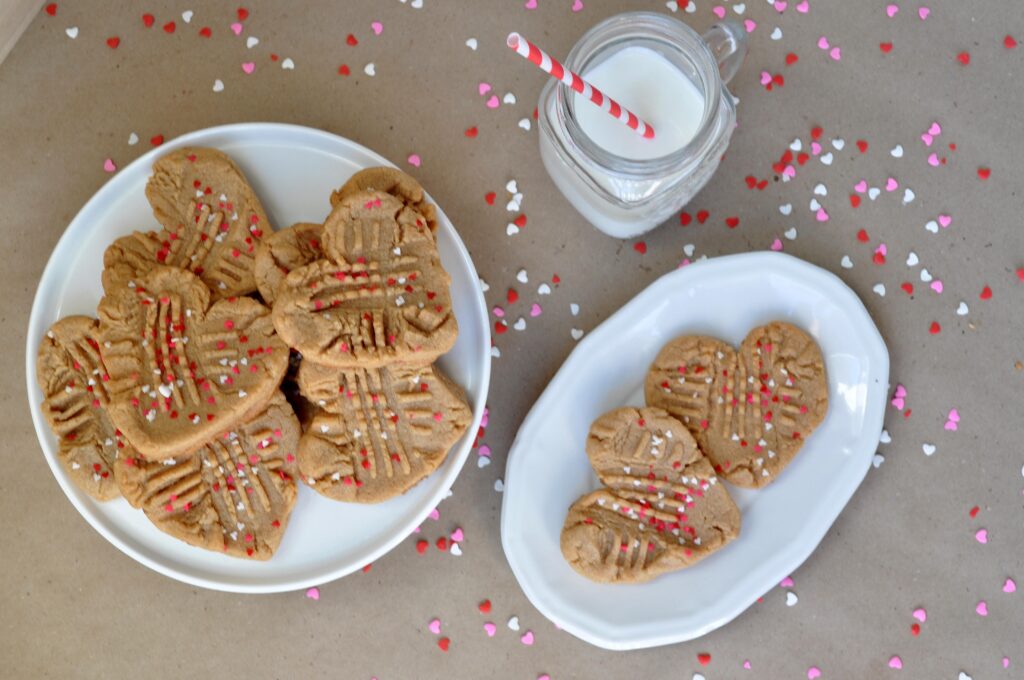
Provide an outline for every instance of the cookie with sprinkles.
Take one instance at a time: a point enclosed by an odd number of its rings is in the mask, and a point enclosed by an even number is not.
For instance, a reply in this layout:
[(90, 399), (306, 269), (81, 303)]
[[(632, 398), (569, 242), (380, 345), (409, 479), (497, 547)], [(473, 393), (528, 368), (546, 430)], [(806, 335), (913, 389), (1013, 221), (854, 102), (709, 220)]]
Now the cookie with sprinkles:
[(759, 488), (771, 483), (794, 458), (807, 438), (825, 417), (828, 407), (828, 387), (824, 361), (818, 346), (808, 334), (791, 324), (774, 322), (751, 330), (737, 353), (731, 346), (718, 340), (701, 336), (683, 336), (668, 343), (657, 356), (645, 380), (645, 397), (649, 404), (663, 408), (684, 422), (721, 475), (737, 486)]
[(155, 232), (137, 232), (115, 241), (104, 254), (103, 286), (107, 293), (139, 278), (154, 266), (162, 264), (186, 269), (196, 274), (209, 286), (214, 300), (255, 292), (256, 284), (253, 272), (256, 250), (264, 235), (271, 232), (272, 228), (260, 202), (241, 170), (229, 156), (215, 149), (194, 147), (176, 150), (160, 158), (155, 165), (145, 191), (154, 215), (163, 228)]
[(423, 216), (387, 192), (363, 191), (341, 199), (325, 222), (323, 246), (326, 258), (291, 271), (278, 289), (273, 308), (273, 321), (281, 337), (307, 359), (336, 368), (376, 368), (396, 362), (423, 365), (430, 363), (453, 346), (459, 329), (451, 305), (449, 274), (442, 267), (434, 239)]
[(432, 365), (417, 367), (400, 365), (371, 369), (334, 369), (304, 361), (299, 372), (299, 390), (321, 410), (313, 419), (299, 446), (299, 467), (302, 480), (322, 495), (344, 502), (376, 503), (404, 493), (439, 467), (452, 447), (467, 430), (472, 420), (472, 412), (461, 389)]
[(388, 193), (403, 201), (406, 205), (423, 216), (433, 233), (437, 231), (436, 207), (427, 201), (422, 186), (412, 177), (399, 169), (382, 166), (367, 168), (356, 173), (341, 187), (332, 193), (330, 200), (332, 208), (345, 198), (356, 193), (368, 190), (375, 190)]
[(604, 487), (578, 499), (570, 508), (561, 535), (561, 550), (568, 563), (586, 578), (599, 582), (634, 583), (646, 581), (665, 573), (690, 566), (727, 545), (740, 534), (740, 512), (685, 426), (660, 408), (619, 408), (601, 416), (592, 424), (586, 444), (587, 454)]
[(256, 251), (254, 266), (254, 274), (258, 290), (266, 304), (272, 305), (275, 299), (277, 289), (291, 270), (307, 265), (323, 258), (322, 243), (323, 226), (315, 223), (298, 223), (288, 228), (276, 231), (262, 240)]
[(135, 451), (110, 421), (106, 409), (109, 403), (108, 388), (109, 376), (99, 354), (99, 325), (96, 319), (83, 316), (72, 316), (60, 320), (48, 329), (38, 350), (36, 379), (43, 393), (42, 412), (59, 440), (58, 457), (70, 477), (76, 485), (96, 500), (107, 501), (120, 495), (112, 473), (118, 459), (135, 455)]
[(295, 454), (300, 436), (299, 423), (283, 395), (278, 391), (257, 415), (220, 434), (194, 452), (150, 462), (138, 457), (124, 459), (117, 464), (115, 476), (122, 493), (133, 506), (142, 509), (153, 524), (162, 531), (192, 545), (237, 557), (265, 560), (273, 556), (281, 540), (297, 497)]
[(268, 309), (252, 298), (229, 298), (210, 305), (210, 293), (204, 283), (187, 271), (171, 267), (157, 267), (135, 284), (105, 295), (98, 307), (100, 323), (99, 350), (110, 377), (107, 389), (110, 396), (108, 411), (112, 421), (146, 460), (154, 460), (187, 454), (263, 406), (275, 394), (289, 363), (289, 349), (275, 333)]

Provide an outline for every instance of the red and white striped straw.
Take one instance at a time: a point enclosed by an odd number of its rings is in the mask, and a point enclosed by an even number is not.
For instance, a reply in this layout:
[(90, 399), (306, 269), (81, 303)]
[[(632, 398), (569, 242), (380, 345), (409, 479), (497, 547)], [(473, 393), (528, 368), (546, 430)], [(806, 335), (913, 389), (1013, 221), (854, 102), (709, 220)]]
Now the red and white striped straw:
[(586, 81), (519, 34), (514, 32), (507, 36), (507, 46), (537, 66), (542, 70), (569, 87), (636, 132), (646, 139), (654, 139), (655, 132), (652, 126)]

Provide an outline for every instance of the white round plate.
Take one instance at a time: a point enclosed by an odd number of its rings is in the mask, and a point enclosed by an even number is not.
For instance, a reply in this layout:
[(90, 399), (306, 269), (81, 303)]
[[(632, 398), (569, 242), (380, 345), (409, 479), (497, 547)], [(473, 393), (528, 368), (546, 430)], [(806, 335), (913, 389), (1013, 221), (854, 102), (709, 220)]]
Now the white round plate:
[(442, 262), (452, 277), (451, 295), (460, 333), (453, 349), (438, 361), (444, 372), (465, 389), (475, 416), (467, 434), (454, 446), (442, 467), (403, 496), (374, 506), (332, 502), (299, 483), (299, 495), (287, 530), (275, 557), (265, 562), (242, 560), (187, 545), (155, 529), (140, 511), (134, 510), (122, 499), (99, 504), (71, 483), (56, 456), (57, 442), (41, 414), (42, 394), (35, 381), (37, 348), (48, 327), (60, 318), (74, 314), (94, 315), (101, 296), (102, 253), (113, 240), (132, 231), (158, 228), (143, 191), (154, 161), (169, 151), (186, 145), (215, 147), (228, 153), (240, 166), (258, 194), (272, 223), (279, 229), (297, 222), (323, 222), (329, 210), (329, 194), (357, 171), (367, 166), (392, 165), (386, 159), (358, 144), (326, 132), (303, 127), (268, 123), (250, 123), (217, 127), (189, 133), (148, 152), (112, 177), (77, 214), (56, 246), (40, 281), (30, 318), (26, 350), (28, 395), (37, 436), (54, 475), (75, 507), (96, 530), (126, 554), (158, 572), (193, 585), (234, 592), (276, 592), (304, 588), (336, 579), (367, 565), (394, 547), (425, 519), (449, 489), (466, 460), (483, 413), (490, 372), (490, 338), (485, 303), (471, 258), (447, 216), (439, 209), (437, 238)]
[[(661, 277), (583, 339), (561, 367), (523, 422), (508, 457), (501, 525), (504, 550), (517, 580), (535, 607), (560, 627), (595, 646), (619, 650), (657, 646), (696, 638), (732, 620), (799, 566), (811, 554), (865, 476), (879, 441), (887, 390), (889, 363), (886, 346), (858, 297), (833, 274), (785, 254), (766, 252), (721, 257), (687, 266)], [(708, 334), (738, 345), (751, 328), (772, 320), (786, 320), (808, 331), (820, 345), (827, 367), (830, 404), (826, 418), (778, 480), (760, 491), (728, 487), (743, 514), (740, 538), (696, 566), (637, 585), (600, 585), (577, 574), (561, 556), (559, 538), (568, 507), (580, 496), (600, 486), (583, 449), (591, 422), (606, 411), (625, 405), (642, 405), (644, 374), (663, 345), (680, 334)]]

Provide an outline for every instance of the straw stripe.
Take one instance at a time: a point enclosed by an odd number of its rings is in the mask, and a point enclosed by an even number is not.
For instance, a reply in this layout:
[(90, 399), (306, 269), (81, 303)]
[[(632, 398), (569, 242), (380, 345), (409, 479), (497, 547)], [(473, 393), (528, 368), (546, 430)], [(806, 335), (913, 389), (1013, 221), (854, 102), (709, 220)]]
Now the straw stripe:
[(574, 73), (531, 42), (514, 32), (507, 36), (507, 45), (523, 57), (591, 102), (598, 106), (645, 138), (653, 139), (655, 135), (653, 126), (644, 121)]

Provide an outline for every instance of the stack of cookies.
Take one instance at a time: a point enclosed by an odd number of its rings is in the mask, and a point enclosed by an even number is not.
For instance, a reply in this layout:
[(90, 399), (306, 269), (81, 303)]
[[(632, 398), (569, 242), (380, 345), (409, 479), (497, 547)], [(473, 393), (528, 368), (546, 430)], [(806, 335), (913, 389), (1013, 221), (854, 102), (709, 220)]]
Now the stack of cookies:
[(375, 502), (403, 493), (438, 466), (472, 420), (462, 392), (431, 364), (454, 343), (458, 329), (451, 308), (448, 274), (441, 267), (433, 232), (435, 212), (414, 180), (395, 170), (376, 168), (360, 173), (331, 197), (333, 209), (324, 225), (303, 224), (275, 233), (243, 172), (224, 154), (213, 149), (183, 148), (156, 162), (145, 192), (162, 229), (120, 238), (106, 250), (98, 317), (72, 316), (51, 326), (38, 350), (37, 379), (44, 395), (42, 410), (59, 440), (59, 457), (71, 480), (101, 502), (122, 496), (164, 532), (197, 546), (239, 557), (268, 560), (279, 546), (297, 497), (296, 478), (325, 495), (343, 501)]
[(828, 389), (823, 358), (817, 345), (807, 333), (787, 323), (773, 322), (752, 330), (737, 351), (722, 340), (705, 336), (682, 336), (668, 343), (657, 356), (645, 378), (646, 409), (625, 408), (606, 413), (592, 424), (585, 451), (604, 488), (581, 497), (570, 508), (561, 535), (561, 551), (571, 566), (586, 577), (599, 582), (640, 583), (664, 573), (690, 566), (737, 538), (742, 516), (719, 477), (737, 486), (758, 489), (772, 482), (793, 459), (810, 433), (821, 423), (828, 409)]

